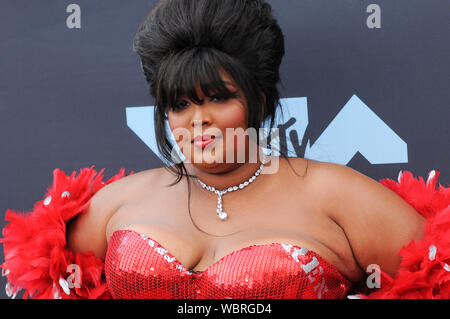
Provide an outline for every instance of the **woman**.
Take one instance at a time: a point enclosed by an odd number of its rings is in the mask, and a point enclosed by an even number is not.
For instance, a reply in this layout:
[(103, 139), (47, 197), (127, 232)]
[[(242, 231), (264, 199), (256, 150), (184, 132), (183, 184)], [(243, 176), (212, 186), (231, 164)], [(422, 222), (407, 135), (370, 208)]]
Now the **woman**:
[[(345, 166), (299, 158), (268, 155), (260, 135), (246, 132), (259, 132), (262, 121), (269, 121), (272, 127), (279, 100), (279, 68), (284, 52), (283, 34), (264, 0), (164, 0), (159, 3), (140, 27), (134, 41), (152, 95), (156, 100), (155, 126), (159, 149), (166, 158), (178, 163), (170, 167), (126, 174), (124, 169), (108, 181), (102, 183), (103, 175), (92, 168), (86, 168), (68, 177), (57, 168), (54, 172), (54, 182), (43, 200), (36, 203), (32, 213), (22, 215), (8, 210), (5, 217), (9, 223), (3, 230), (5, 261), (1, 266), (8, 279), (7, 292), (13, 296), (25, 288), (24, 298), (280, 298), (346, 298), (350, 293), (361, 292), (373, 298), (449, 297), (450, 194), (448, 188), (436, 188), (438, 173), (432, 171), (427, 181), (417, 180), (408, 171), (401, 175), (398, 183), (386, 180), (381, 184)], [(165, 133), (166, 118), (186, 161), (179, 160)], [(368, 275), (375, 275), (374, 287), (366, 284)], [(376, 276), (371, 269), (380, 269), (381, 282)]]

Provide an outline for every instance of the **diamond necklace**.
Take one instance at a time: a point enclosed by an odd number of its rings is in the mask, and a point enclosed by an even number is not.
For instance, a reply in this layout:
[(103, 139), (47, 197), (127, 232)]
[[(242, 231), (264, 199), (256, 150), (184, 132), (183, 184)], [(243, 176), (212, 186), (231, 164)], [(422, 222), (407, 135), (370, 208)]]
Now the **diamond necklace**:
[(227, 193), (239, 190), (245, 188), (255, 180), (257, 176), (259, 176), (265, 164), (265, 160), (266, 158), (264, 157), (261, 164), (259, 168), (252, 177), (251, 177), (246, 181), (242, 183), (238, 186), (232, 186), (222, 190), (217, 190), (215, 187), (209, 186), (204, 183), (198, 178), (197, 179), (197, 180), (203, 188), (210, 191), (215, 193), (218, 197), (217, 202), (217, 209), (216, 211), (220, 220), (224, 221), (228, 218), (228, 214), (222, 210), (222, 196), (226, 194)]

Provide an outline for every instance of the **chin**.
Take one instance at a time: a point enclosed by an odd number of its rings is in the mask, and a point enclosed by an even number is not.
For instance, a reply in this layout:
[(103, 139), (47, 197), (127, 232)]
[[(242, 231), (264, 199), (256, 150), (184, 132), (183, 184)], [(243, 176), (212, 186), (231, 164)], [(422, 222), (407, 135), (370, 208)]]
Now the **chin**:
[(235, 167), (235, 163), (226, 163), (224, 160), (222, 163), (218, 163), (214, 162), (210, 163), (206, 162), (198, 163), (192, 163), (191, 161), (190, 165), (192, 165), (199, 170), (204, 171), (210, 173), (225, 173), (231, 170)]

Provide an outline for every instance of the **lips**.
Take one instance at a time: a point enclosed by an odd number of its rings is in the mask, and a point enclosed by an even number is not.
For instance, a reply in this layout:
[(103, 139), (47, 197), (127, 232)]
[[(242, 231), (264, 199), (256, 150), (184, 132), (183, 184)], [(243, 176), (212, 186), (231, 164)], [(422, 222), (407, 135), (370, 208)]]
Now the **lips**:
[(194, 146), (204, 149), (206, 146), (214, 142), (216, 138), (215, 136), (209, 135), (202, 135), (196, 137), (193, 142)]
[(200, 135), (194, 138), (193, 142), (195, 143), (196, 142), (205, 141), (214, 140), (215, 138), (216, 137), (212, 135), (208, 135), (204, 134), (206, 135)]

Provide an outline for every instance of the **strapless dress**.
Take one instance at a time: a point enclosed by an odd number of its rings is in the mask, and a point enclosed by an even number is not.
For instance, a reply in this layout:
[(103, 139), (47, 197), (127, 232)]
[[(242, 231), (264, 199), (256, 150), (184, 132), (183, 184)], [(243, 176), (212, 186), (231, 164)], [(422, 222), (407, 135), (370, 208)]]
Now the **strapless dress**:
[(166, 249), (156, 241), (133, 230), (119, 230), (114, 232), (110, 239), (105, 260), (105, 272), (107, 284), (113, 298), (135, 299), (144, 298), (167, 299), (253, 299), (268, 298), (272, 299), (301, 298), (313, 299), (330, 298), (344, 298), (352, 284), (336, 268), (313, 251), (290, 244), (278, 243), (251, 245), (228, 254), (202, 271), (193, 271), (185, 267)]

